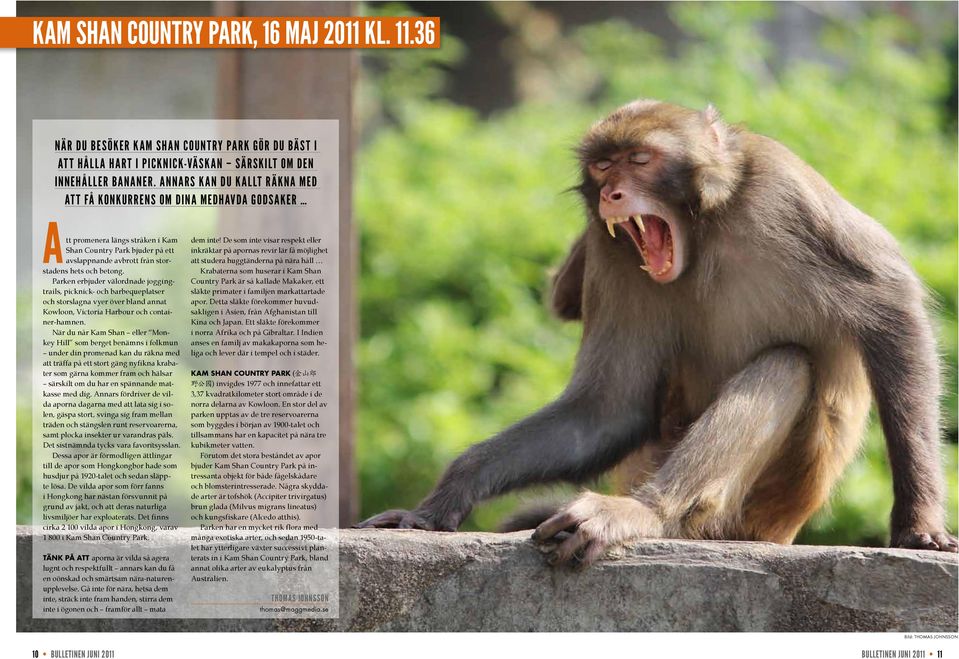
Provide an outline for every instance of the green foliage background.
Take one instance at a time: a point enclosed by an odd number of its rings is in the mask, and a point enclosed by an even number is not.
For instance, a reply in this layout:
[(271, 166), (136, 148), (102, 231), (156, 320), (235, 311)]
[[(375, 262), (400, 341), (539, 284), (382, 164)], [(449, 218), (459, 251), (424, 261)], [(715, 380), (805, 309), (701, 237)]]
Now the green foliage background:
[[(674, 20), (689, 37), (672, 56), (657, 38), (615, 20), (585, 27), (568, 36), (552, 70), (556, 101), (528, 101), (486, 119), (442, 99), (443, 68), (470, 53), (447, 34), (441, 51), (369, 53), (361, 104), (367, 139), (358, 159), (356, 206), (361, 235), (359, 382), (360, 396), (358, 454), (364, 517), (390, 507), (412, 507), (427, 493), (447, 463), (467, 447), (540, 407), (559, 393), (568, 378), (577, 347), (579, 326), (559, 324), (546, 310), (547, 270), (559, 261), (584, 223), (578, 198), (563, 191), (578, 182), (572, 147), (591, 122), (635, 97), (657, 98), (693, 107), (714, 103), (727, 119), (778, 139), (814, 166), (850, 201), (881, 221), (895, 235), (934, 295), (946, 374), (945, 422), (950, 526), (956, 529), (957, 171), (955, 122), (945, 102), (952, 73), (941, 43), (924, 42), (914, 28), (886, 13), (853, 24), (829, 23), (820, 37), (828, 60), (780, 62), (757, 28), (777, 7), (751, 3), (672, 4)], [(861, 458), (850, 468), (830, 506), (807, 525), (799, 541), (819, 543), (885, 544), (892, 491), (881, 435), (873, 421)], [(464, 528), (490, 529), (516, 503), (513, 496), (479, 507)], [(400, 13), (396, 5), (380, 11)]]

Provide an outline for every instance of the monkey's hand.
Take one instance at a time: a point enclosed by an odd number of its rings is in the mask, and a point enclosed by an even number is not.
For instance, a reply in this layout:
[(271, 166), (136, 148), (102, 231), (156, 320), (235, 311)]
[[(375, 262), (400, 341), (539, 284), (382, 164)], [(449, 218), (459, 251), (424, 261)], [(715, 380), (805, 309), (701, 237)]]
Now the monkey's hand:
[(891, 547), (900, 548), (940, 551), (955, 553), (959, 550), (959, 543), (956, 538), (943, 531), (925, 531), (920, 528), (911, 528), (899, 529), (893, 528)]
[(650, 507), (632, 497), (608, 496), (586, 492), (539, 526), (533, 534), (533, 540), (541, 545), (548, 554), (547, 561), (554, 566), (574, 562), (579, 568), (585, 568), (604, 556), (611, 550), (618, 549), (642, 537), (662, 537), (663, 525), (657, 514)]
[(415, 529), (434, 531), (455, 531), (458, 525), (450, 521), (436, 520), (430, 511), (420, 509), (412, 511), (393, 509), (376, 515), (354, 525), (353, 528), (382, 528)]

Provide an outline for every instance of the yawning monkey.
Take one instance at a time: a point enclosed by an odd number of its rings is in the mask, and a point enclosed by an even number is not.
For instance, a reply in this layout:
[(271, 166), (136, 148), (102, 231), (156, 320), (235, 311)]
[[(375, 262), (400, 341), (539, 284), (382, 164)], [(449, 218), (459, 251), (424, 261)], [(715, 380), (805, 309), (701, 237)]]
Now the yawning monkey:
[(582, 317), (585, 329), (573, 376), (558, 400), (456, 458), (430, 495), (413, 511), (391, 510), (368, 519), (359, 526), (455, 530), (478, 501), (526, 485), (559, 481), (581, 482), (624, 463), (626, 492), (620, 497), (586, 492), (539, 523), (533, 539), (555, 545), (550, 562), (590, 564), (614, 546), (649, 537), (792, 541), (804, 522), (820, 507), (860, 444), (872, 394), (877, 403), (893, 472), (892, 546), (956, 552), (958, 542), (945, 531), (939, 441), (939, 366), (922, 285), (882, 226), (844, 200), (822, 177), (777, 141), (725, 124), (711, 106), (702, 112), (644, 99), (626, 105), (592, 127), (581, 143), (582, 191), (588, 223), (555, 281), (554, 308), (566, 318)]

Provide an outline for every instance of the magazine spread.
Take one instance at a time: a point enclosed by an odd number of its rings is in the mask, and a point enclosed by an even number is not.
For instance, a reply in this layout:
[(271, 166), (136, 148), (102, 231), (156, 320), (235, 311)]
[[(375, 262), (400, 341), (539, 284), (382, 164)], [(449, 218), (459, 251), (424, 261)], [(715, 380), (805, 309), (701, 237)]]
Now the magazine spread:
[(651, 652), (729, 656), (959, 657), (957, 326), (959, 159), (957, 155), (957, 2), (642, 2), (28, 2), (5, 3), (0, 23), (0, 69), (11, 75), (7, 120), (16, 153), (9, 166), (10, 307), (16, 306), (9, 366), (16, 538), (8, 594), (16, 657), (216, 656), (390, 649), (395, 642), (449, 648), (403, 631), (438, 634), (466, 653), (537, 650), (546, 633), (571, 651), (647, 647)]

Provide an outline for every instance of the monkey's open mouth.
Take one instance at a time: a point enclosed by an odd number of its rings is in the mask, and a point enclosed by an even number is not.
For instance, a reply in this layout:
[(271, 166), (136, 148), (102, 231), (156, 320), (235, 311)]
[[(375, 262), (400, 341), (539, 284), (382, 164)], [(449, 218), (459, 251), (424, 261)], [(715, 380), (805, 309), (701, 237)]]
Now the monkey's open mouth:
[(667, 283), (679, 277), (682, 267), (681, 251), (678, 247), (678, 235), (673, 229), (669, 221), (657, 215), (649, 214), (638, 214), (625, 217), (604, 218), (611, 236), (615, 237), (615, 226), (622, 226), (625, 230), (642, 256), (644, 264), (641, 268), (649, 273), (650, 277), (660, 283)]

